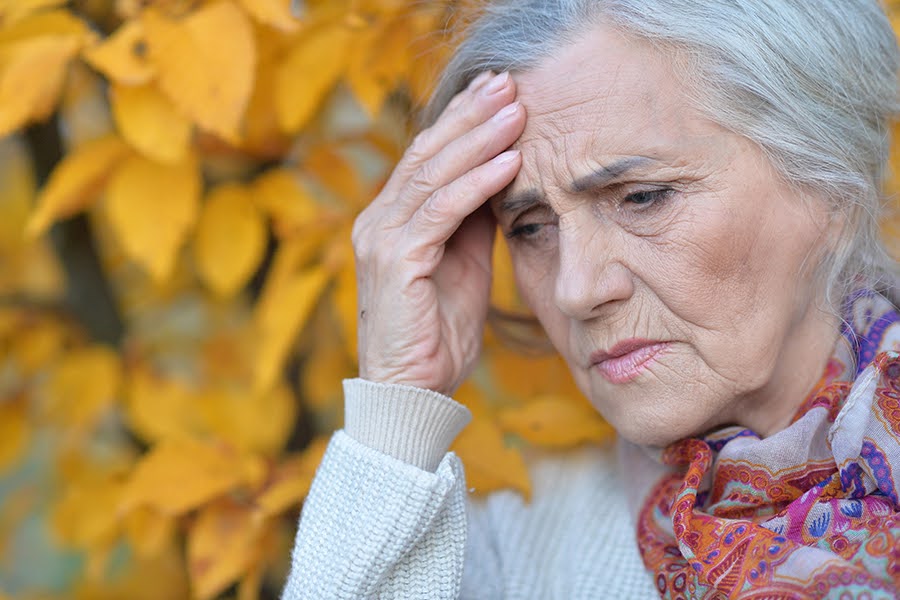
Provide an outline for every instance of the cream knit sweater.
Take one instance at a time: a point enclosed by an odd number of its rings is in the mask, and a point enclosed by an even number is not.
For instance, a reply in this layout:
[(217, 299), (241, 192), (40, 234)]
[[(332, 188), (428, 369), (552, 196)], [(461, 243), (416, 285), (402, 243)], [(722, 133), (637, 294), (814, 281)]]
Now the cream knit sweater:
[(357, 379), (345, 381), (345, 429), (334, 434), (304, 506), (293, 553), (292, 568), (283, 593), (284, 600), (366, 598), (395, 599), (644, 599), (657, 598), (653, 582), (640, 559), (612, 448), (587, 448), (573, 452), (528, 456), (534, 492), (530, 504), (511, 491), (497, 492), (482, 500), (468, 497), (461, 461), (446, 450), (470, 418), (467, 408), (435, 392), (403, 386), (377, 384)]

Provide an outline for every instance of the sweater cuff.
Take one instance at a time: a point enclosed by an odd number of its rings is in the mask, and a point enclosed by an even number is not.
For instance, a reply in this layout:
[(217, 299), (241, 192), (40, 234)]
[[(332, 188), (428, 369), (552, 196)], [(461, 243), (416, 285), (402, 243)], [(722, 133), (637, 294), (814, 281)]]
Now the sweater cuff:
[(344, 380), (345, 408), (344, 432), (360, 443), (392, 457), (430, 472), (435, 471), (455, 438), (471, 419), (471, 413), (467, 408), (450, 398), (434, 391), (405, 385), (376, 383), (357, 378)]

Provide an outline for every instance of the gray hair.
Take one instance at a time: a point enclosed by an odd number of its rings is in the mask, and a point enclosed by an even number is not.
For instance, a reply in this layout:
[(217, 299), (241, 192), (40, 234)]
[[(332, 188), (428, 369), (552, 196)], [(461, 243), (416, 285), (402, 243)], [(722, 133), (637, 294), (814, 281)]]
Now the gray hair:
[(800, 190), (812, 190), (822, 194), (845, 223), (835, 249), (822, 263), (827, 309), (837, 311), (851, 288), (863, 279), (898, 303), (897, 266), (879, 240), (879, 221), (884, 206), (883, 183), (890, 144), (890, 123), (900, 108), (897, 75), (900, 57), (891, 24), (876, 0), (687, 0), (509, 0), (489, 3), (468, 30), (443, 74), (424, 116), (425, 124), (432, 123), (454, 95), (481, 71), (527, 71), (594, 24), (604, 23), (667, 50), (684, 64), (694, 104), (716, 123), (760, 145), (785, 181)]

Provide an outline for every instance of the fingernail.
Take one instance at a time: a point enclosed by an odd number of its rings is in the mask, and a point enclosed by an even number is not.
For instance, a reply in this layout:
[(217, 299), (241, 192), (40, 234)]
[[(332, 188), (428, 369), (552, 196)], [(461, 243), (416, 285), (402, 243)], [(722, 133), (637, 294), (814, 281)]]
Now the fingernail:
[(492, 77), (493, 77), (493, 73), (489, 71), (484, 71), (477, 76), (470, 82), (469, 87), (470, 91), (476, 91), (486, 82)]
[(516, 101), (512, 103), (507, 105), (495, 114), (494, 119), (499, 122), (511, 117), (518, 111), (520, 103)]
[(499, 91), (504, 87), (505, 87), (509, 80), (509, 74), (507, 71), (496, 76), (483, 87), (482, 92), (485, 95), (490, 95)]
[(504, 164), (509, 163), (515, 160), (520, 154), (520, 150), (509, 150), (500, 154), (494, 158), (494, 162), (498, 164)]

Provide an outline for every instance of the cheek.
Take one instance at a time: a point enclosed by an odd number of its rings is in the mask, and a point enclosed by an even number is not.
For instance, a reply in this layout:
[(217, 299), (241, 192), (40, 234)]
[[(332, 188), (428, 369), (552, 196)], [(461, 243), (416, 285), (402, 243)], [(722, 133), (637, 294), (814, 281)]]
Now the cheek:
[(770, 191), (771, 196), (746, 194), (720, 201), (712, 208), (693, 214), (676, 232), (653, 272), (659, 274), (655, 291), (683, 329), (705, 365), (730, 382), (736, 393), (756, 388), (767, 379), (776, 367), (778, 352), (796, 325), (802, 321), (815, 294), (809, 274), (816, 263), (815, 255), (821, 241), (813, 219), (777, 204), (791, 200)]
[[(760, 238), (764, 225), (756, 211), (734, 207), (735, 201), (721, 200), (717, 209), (697, 216), (696, 221), (699, 225), (695, 234), (697, 240), (694, 260), (706, 280), (714, 285), (729, 284), (740, 286), (752, 285), (757, 265), (753, 255), (759, 246)], [(748, 198), (738, 198), (736, 202), (748, 202)]]
[(679, 318), (706, 330), (731, 329), (741, 321), (750, 317), (758, 310), (760, 298), (769, 292), (772, 263), (778, 257), (771, 257), (773, 240), (767, 239), (768, 227), (760, 211), (746, 209), (752, 198), (714, 196), (689, 202), (689, 208), (655, 244), (654, 261), (645, 265), (645, 269), (658, 283), (652, 286), (659, 297)]

